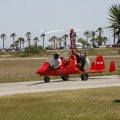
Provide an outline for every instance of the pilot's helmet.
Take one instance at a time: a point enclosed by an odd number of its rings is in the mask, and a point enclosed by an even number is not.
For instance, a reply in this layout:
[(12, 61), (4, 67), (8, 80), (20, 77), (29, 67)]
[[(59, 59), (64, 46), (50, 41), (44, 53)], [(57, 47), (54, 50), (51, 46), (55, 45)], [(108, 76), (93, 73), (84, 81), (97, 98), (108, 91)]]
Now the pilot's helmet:
[(54, 59), (58, 59), (59, 58), (59, 54), (54, 54)]

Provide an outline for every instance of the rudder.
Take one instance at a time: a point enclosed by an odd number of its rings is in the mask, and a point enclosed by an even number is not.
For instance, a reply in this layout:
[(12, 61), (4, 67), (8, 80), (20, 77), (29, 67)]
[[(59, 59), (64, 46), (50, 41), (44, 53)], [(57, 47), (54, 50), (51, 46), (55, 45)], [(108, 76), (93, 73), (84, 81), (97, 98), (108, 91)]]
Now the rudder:
[(97, 56), (96, 59), (96, 68), (97, 70), (101, 70), (105, 69), (105, 64), (104, 63), (103, 56)]

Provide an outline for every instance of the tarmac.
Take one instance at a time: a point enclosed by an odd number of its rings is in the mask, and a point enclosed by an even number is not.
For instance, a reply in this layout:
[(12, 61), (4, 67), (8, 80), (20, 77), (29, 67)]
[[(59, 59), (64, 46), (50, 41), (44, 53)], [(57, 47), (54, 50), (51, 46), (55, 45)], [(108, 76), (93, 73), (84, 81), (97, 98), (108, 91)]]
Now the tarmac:
[(90, 77), (87, 81), (83, 81), (79, 78), (69, 78), (69, 80), (68, 81), (64, 81), (60, 79), (55, 80), (51, 80), (49, 83), (45, 83), (43, 80), (41, 81), (22, 82), (10, 83), (1, 83), (0, 86), (0, 96), (12, 95), (17, 94), (28, 93), (41, 92), (52, 91), (67, 90), (84, 89), (92, 88), (105, 87), (116, 86), (120, 86), (120, 75), (112, 75), (108, 76), (102, 76)]

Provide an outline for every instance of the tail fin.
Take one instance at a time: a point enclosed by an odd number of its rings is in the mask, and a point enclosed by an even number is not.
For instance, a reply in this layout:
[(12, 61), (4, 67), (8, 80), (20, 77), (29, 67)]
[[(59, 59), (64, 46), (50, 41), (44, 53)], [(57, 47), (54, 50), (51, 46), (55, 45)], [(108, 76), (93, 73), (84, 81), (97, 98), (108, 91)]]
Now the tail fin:
[(104, 61), (102, 56), (97, 56), (96, 59), (96, 68), (97, 70), (101, 70), (105, 69), (105, 66)]
[(116, 70), (114, 61), (113, 60), (110, 64), (110, 66), (109, 71), (112, 72)]

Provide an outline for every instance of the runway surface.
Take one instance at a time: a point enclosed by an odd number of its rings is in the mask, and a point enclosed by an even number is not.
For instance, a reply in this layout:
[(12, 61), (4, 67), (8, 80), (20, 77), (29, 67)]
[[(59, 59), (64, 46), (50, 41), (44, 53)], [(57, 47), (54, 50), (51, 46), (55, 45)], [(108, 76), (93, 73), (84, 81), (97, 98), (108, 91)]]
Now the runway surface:
[(0, 96), (10, 95), (17, 94), (25, 93), (42, 92), (49, 91), (66, 90), (82, 89), (91, 88), (103, 87), (114, 86), (120, 86), (120, 75), (113, 75), (111, 76), (104, 76), (90, 77), (88, 81), (83, 81), (79, 78), (70, 78), (69, 81), (62, 81), (61, 79), (53, 80), (52, 80), (48, 83), (43, 82), (45, 81), (40, 81), (24, 82), (8, 83), (1, 83), (0, 86)]

